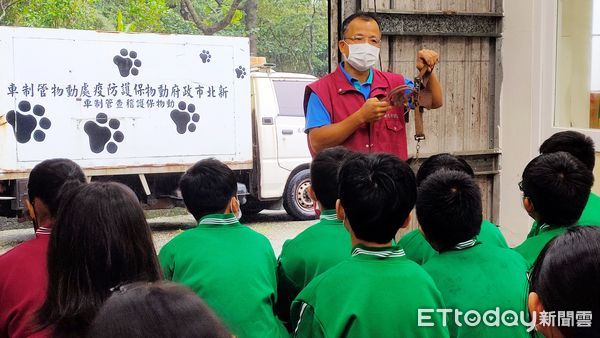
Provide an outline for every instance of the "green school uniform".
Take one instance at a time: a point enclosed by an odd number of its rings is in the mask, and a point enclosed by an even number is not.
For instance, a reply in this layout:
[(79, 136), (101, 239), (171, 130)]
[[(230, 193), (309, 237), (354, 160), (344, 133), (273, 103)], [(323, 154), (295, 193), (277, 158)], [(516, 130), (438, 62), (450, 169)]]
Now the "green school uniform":
[(537, 258), (546, 244), (556, 237), (566, 232), (568, 227), (551, 227), (545, 224), (539, 227), (538, 234), (532, 237), (526, 239), (523, 243), (513, 249), (524, 257), (527, 262), (529, 267), (533, 266), (534, 263)]
[(350, 236), (342, 221), (337, 219), (335, 210), (322, 210), (319, 222), (309, 227), (293, 239), (284, 243), (278, 262), (277, 272), (278, 286), (278, 297), (276, 309), (280, 319), (288, 323), (291, 303), (305, 286), (317, 276), (350, 256), (352, 248)]
[(585, 226), (600, 226), (600, 196), (593, 193), (590, 193), (586, 206), (577, 224)]
[(239, 223), (233, 214), (211, 214), (202, 218), (197, 227), (186, 231), (168, 242), (160, 251), (159, 260), (166, 279), (186, 285), (196, 292), (216, 313), (237, 337), (278, 337), (287, 335), (283, 326), (275, 316), (273, 309), (276, 298), (276, 261), (270, 242), (262, 235)]
[(298, 296), (292, 304), (291, 319), (294, 329), (294, 336), (301, 337), (448, 337), (448, 329), (442, 325), (441, 315), (429, 313), (430, 319), (425, 321), (433, 326), (419, 328), (418, 309), (435, 309), (443, 307), (442, 297), (432, 280), (422, 268), (405, 257), (403, 250), (397, 247), (373, 248), (358, 246), (353, 249), (351, 257), (315, 278)]
[[(427, 241), (422, 233), (417, 229), (407, 233), (400, 239), (399, 244), (404, 250), (408, 258), (421, 265), (427, 262), (433, 256), (437, 255), (437, 253)], [(503, 248), (508, 248), (507, 242), (497, 226), (489, 221), (484, 219), (482, 223), (480, 233), (478, 237), (479, 241), (497, 246)]]
[[(586, 226), (600, 226), (600, 196), (596, 195), (595, 193), (591, 193), (589, 197), (586, 205), (579, 220), (578, 219), (577, 225)], [(539, 225), (537, 221), (534, 221), (531, 228), (530, 232), (528, 233), (527, 238), (530, 238), (537, 235), (539, 231)]]
[[(497, 316), (501, 316), (507, 310), (515, 311), (517, 315), (517, 322), (520, 323), (518, 315), (527, 313), (526, 303), (528, 294), (527, 267), (525, 260), (518, 254), (508, 248), (501, 248), (491, 244), (471, 240), (460, 244), (453, 250), (443, 252), (433, 257), (423, 265), (423, 269), (428, 272), (441, 292), (447, 309), (457, 309), (465, 313), (471, 309), (482, 315), (499, 307)], [(468, 326), (463, 317), (459, 317), (460, 326), (455, 324), (454, 313), (448, 315), (449, 328), (451, 337), (496, 337), (500, 338), (509, 337), (530, 337), (525, 326), (503, 326), (500, 317), (497, 327), (486, 325), (482, 322), (475, 326)]]

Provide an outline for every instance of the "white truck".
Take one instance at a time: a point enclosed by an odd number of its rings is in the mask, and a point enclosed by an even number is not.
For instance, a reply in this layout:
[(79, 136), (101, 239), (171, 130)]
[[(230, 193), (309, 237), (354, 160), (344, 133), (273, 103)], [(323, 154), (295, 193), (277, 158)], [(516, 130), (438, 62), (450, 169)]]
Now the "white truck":
[(316, 78), (309, 75), (276, 72), (267, 64), (250, 64), (248, 38), (181, 35), (135, 34), (55, 29), (0, 27), (0, 58), (3, 62), (0, 78), (0, 211), (5, 213), (22, 209), (28, 173), (40, 161), (51, 158), (69, 158), (81, 165), (90, 180), (116, 180), (128, 184), (149, 207), (162, 207), (178, 197), (177, 185), (180, 175), (197, 160), (211, 157), (217, 158), (232, 168), (239, 177), (238, 191), (246, 214), (282, 206), (296, 219), (314, 218), (313, 203), (308, 195), (310, 154), (307, 148), (302, 105), (305, 85)]

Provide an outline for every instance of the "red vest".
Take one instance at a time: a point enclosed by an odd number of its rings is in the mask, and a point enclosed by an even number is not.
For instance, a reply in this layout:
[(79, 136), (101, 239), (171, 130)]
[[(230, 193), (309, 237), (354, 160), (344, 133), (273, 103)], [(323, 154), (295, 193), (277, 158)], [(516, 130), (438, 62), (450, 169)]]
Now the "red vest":
[[(382, 119), (374, 123), (371, 127), (366, 123), (360, 126), (342, 145), (354, 151), (367, 152), (385, 152), (394, 154), (403, 160), (407, 160), (407, 145), (404, 113), (401, 108), (393, 107)], [(319, 98), (325, 107), (331, 118), (332, 123), (340, 122), (360, 109), (366, 100), (362, 94), (347, 79), (339, 66), (334, 72), (308, 85), (305, 90), (304, 107), (305, 115), (310, 94), (314, 92)], [(373, 76), (369, 98), (377, 97), (381, 99), (387, 97), (388, 92), (397, 87), (404, 84), (404, 79), (402, 75), (377, 70), (373, 68)], [(312, 147), (308, 148), (312, 151)]]

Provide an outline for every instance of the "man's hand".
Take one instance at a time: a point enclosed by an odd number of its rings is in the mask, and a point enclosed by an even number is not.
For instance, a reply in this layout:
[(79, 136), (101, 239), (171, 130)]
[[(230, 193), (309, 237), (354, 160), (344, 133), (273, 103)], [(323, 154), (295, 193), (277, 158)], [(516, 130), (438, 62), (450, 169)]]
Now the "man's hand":
[(381, 101), (376, 98), (369, 98), (358, 111), (358, 115), (359, 115), (363, 123), (368, 123), (377, 121), (384, 117), (387, 111), (388, 111), (392, 108), (391, 104), (387, 101)]
[(433, 71), (434, 67), (437, 63), (439, 58), (439, 54), (432, 50), (427, 49), (423, 49), (418, 52), (417, 57), (416, 66), (419, 72), (425, 67), (427, 67), (427, 73), (431, 73)]

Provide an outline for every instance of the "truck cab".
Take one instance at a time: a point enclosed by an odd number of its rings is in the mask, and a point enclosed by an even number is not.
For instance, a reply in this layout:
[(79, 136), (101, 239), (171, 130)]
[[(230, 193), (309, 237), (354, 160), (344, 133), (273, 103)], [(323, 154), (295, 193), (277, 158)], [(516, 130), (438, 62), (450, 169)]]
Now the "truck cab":
[(251, 75), (251, 85), (254, 167), (250, 192), (250, 197), (244, 210), (251, 213), (259, 211), (263, 208), (276, 207), (281, 203), (289, 215), (297, 219), (309, 219), (314, 217), (314, 205), (306, 189), (310, 186), (309, 164), (311, 157), (307, 144), (307, 137), (304, 131), (305, 123), (303, 105), (305, 86), (318, 78), (311, 75), (277, 72), (269, 65), (263, 62), (253, 68)]

